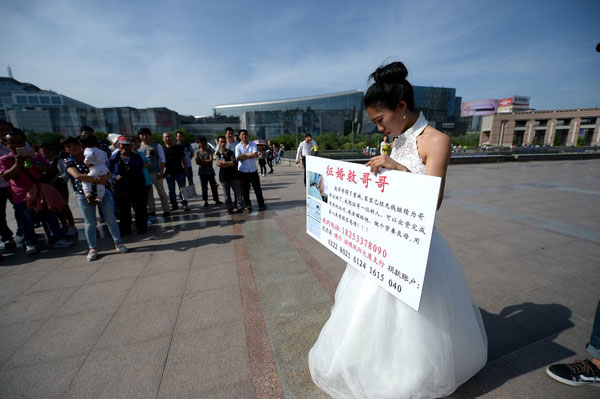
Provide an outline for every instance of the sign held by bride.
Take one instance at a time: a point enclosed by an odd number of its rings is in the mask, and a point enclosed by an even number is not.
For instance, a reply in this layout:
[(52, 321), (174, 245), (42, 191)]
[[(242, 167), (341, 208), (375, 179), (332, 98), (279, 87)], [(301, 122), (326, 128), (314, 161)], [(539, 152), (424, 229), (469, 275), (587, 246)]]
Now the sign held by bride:
[(418, 312), (423, 286), (438, 200), (441, 178), (434, 176), (421, 175), (385, 169), (376, 176), (365, 165), (311, 156), (306, 156), (307, 190), (307, 233), (349, 264), (368, 276), (371, 280)]

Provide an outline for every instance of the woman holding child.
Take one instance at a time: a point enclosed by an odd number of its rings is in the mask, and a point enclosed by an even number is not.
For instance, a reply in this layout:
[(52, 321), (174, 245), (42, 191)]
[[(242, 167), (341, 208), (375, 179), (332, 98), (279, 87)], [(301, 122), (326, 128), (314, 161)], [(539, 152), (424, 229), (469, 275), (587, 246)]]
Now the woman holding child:
[(103, 176), (88, 176), (89, 170), (88, 166), (84, 162), (84, 157), (82, 145), (78, 140), (72, 137), (68, 137), (62, 143), (69, 156), (65, 161), (65, 168), (71, 179), (72, 184), (77, 197), (79, 206), (83, 215), (85, 223), (85, 234), (89, 249), (87, 256), (88, 261), (94, 261), (97, 257), (96, 234), (96, 205), (100, 208), (106, 224), (114, 242), (117, 252), (122, 253), (127, 253), (127, 248), (122, 243), (118, 225), (115, 218), (113, 197), (111, 190), (106, 189), (103, 197), (100, 203), (89, 202), (85, 195), (82, 183), (93, 183), (105, 186), (109, 186), (110, 173)]

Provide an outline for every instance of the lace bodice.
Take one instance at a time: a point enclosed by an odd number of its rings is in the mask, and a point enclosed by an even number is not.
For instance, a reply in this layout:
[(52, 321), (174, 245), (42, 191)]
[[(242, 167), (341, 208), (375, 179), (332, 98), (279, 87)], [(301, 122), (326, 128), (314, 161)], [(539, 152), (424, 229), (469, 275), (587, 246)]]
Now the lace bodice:
[(394, 143), (390, 157), (406, 167), (413, 173), (420, 174), (425, 174), (425, 166), (418, 152), (416, 141), (417, 137), (423, 132), (428, 123), (421, 111), (418, 119), (413, 126), (408, 129), (398, 137)]

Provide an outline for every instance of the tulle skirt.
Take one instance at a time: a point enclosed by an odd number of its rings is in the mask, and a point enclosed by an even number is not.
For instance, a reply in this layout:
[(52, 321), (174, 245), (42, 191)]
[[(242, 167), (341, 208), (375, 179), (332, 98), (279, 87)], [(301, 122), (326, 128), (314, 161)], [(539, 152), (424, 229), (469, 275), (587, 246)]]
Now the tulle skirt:
[(309, 367), (314, 382), (323, 390), (335, 398), (437, 398), (449, 395), (474, 375), (485, 365), (487, 357), (487, 338), (478, 307), (474, 303), (463, 273), (451, 250), (438, 232), (434, 228), (420, 307), (417, 312), (378, 286), (353, 267), (348, 264), (337, 288), (331, 314), (309, 354)]

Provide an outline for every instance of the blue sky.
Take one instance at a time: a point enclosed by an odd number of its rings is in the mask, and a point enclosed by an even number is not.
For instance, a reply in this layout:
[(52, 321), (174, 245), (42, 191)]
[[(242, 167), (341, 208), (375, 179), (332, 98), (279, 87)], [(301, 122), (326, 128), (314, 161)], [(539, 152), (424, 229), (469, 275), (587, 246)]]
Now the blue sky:
[(210, 113), (213, 105), (306, 96), (368, 87), (367, 76), (380, 64), (395, 60), (404, 61), (409, 70), (409, 81), (416, 85), (453, 87), (464, 100), (508, 97), (514, 95), (530, 95), (532, 107), (539, 109), (564, 109), (600, 106), (600, 55), (594, 48), (600, 41), (600, 1), (373, 1), (176, 1), (61, 1), (0, 0), (0, 76), (7, 76), (6, 67), (10, 62), (15, 78), (70, 96), (98, 107), (121, 106), (146, 107), (165, 106), (180, 113), (196, 115)]

